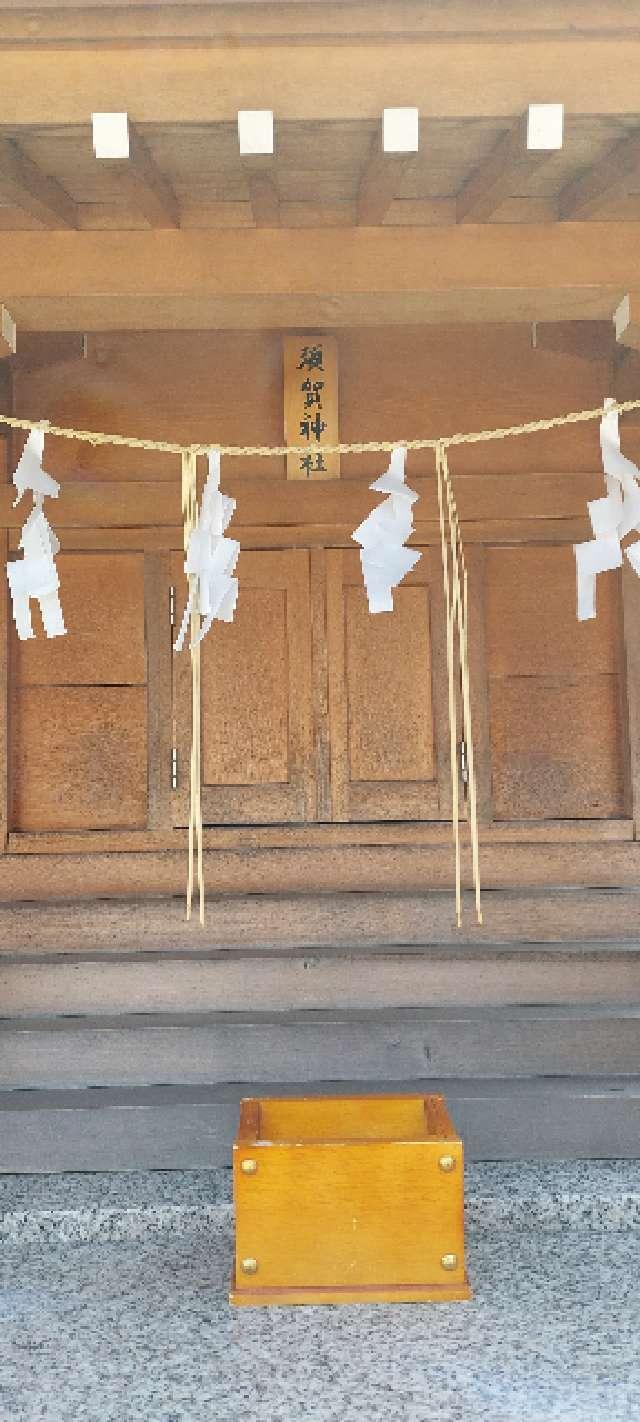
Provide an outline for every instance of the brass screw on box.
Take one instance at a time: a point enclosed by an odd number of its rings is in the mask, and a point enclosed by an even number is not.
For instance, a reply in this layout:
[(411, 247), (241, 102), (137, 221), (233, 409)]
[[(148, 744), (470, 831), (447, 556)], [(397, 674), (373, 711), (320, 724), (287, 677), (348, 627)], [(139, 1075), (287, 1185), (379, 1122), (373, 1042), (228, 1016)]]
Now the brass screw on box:
[(256, 1173), (258, 1168), (257, 1161), (251, 1158), (244, 1158), (241, 1163), (241, 1171), (245, 1174), (250, 1175)]
[(257, 1273), (258, 1267), (257, 1259), (249, 1257), (250, 1258), (243, 1259), (241, 1263), (241, 1269), (246, 1274), (253, 1274)]
[(453, 1253), (442, 1255), (441, 1262), (442, 1268), (448, 1271), (456, 1270), (458, 1263), (458, 1256)]
[(455, 1157), (451, 1155), (444, 1155), (438, 1160), (439, 1167), (443, 1172), (448, 1173), (454, 1170), (456, 1165)]

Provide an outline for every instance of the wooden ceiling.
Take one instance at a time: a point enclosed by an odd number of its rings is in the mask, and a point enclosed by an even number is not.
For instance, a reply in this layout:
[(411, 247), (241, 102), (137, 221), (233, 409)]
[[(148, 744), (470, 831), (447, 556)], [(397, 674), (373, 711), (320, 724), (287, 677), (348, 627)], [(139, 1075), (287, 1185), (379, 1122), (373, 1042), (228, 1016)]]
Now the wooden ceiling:
[(15, 231), (57, 228), (142, 230), (154, 227), (208, 228), (266, 226), (440, 226), (464, 220), (498, 223), (545, 223), (565, 220), (640, 221), (640, 114), (619, 116), (567, 116), (562, 151), (529, 155), (524, 144), (507, 141), (514, 131), (519, 139), (518, 118), (431, 118), (421, 122), (420, 151), (409, 158), (378, 154), (379, 124), (376, 120), (276, 122), (276, 151), (273, 158), (248, 159), (240, 155), (235, 123), (200, 123), (134, 124), (131, 158), (127, 161), (97, 160), (93, 155), (91, 125), (4, 127), (0, 132), (0, 228)]
[[(640, 293), (640, 9), (638, 0), (320, 0), (230, 0), (205, 4), (184, 0), (15, 0), (0, 4), (0, 298), (23, 329), (89, 330), (148, 327), (333, 325), (463, 321), (609, 319), (626, 293)], [(563, 104), (565, 116), (564, 146), (559, 152), (528, 153), (523, 122), (529, 103)], [(96, 160), (92, 149), (91, 112), (127, 110), (132, 156), (126, 161)], [(420, 111), (420, 151), (414, 156), (380, 153), (381, 111), (406, 104)], [(274, 157), (243, 158), (238, 147), (237, 111), (268, 108), (275, 113)]]

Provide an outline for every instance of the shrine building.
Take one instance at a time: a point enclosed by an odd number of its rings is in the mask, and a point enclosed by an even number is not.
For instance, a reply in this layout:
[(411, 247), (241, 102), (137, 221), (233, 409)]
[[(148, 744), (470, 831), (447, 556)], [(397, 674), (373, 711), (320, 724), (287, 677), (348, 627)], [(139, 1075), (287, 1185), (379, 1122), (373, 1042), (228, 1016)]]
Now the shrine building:
[[(468, 651), (483, 920), (476, 919), (469, 830), (469, 749), (458, 721), (451, 760), (446, 611), (434, 448), (407, 450), (417, 562), (393, 592), (393, 613), (370, 613), (355, 532), (381, 499), (370, 487), (389, 467), (389, 446), (536, 423), (640, 396), (640, 25), (626, 0), (341, 0), (227, 0), (223, 3), (0, 0), (0, 414), (18, 421), (140, 439), (141, 448), (44, 434), (43, 467), (61, 487), (45, 510), (60, 547), (55, 560), (66, 635), (48, 638), (33, 604), (33, 638), (18, 638), (4, 565), (16, 560), (29, 499), (14, 503), (24, 430), (0, 423), (0, 1171), (13, 1172), (201, 1167), (227, 1162), (242, 1096), (444, 1092), (471, 1159), (637, 1156), (640, 1102), (640, 580), (631, 562), (597, 576), (597, 616), (577, 620), (574, 545), (591, 539), (587, 504), (605, 493), (597, 418), (448, 447), (468, 578)], [(220, 489), (237, 502), (228, 534), (240, 543), (234, 620), (214, 622), (201, 644), (199, 741), (205, 916), (185, 918), (193, 682), (189, 649), (172, 650), (187, 598), (180, 456), (144, 443), (254, 450), (221, 456)], [(620, 415), (621, 452), (640, 463), (640, 409)], [(461, 812), (462, 926), (455, 925), (454, 792)], [(388, 447), (335, 453), (339, 444)], [(198, 497), (207, 468), (197, 457)]]

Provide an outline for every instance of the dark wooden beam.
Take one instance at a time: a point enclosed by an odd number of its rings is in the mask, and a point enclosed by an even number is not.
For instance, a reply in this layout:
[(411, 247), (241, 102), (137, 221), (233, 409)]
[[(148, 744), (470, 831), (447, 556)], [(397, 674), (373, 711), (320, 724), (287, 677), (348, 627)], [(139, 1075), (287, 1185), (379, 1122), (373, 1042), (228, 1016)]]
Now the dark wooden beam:
[(258, 230), (219, 230), (215, 236), (216, 262), (211, 261), (211, 233), (200, 230), (129, 232), (93, 231), (0, 233), (0, 263), (4, 301), (21, 327), (33, 330), (155, 329), (218, 326), (249, 328), (392, 323), (609, 319), (626, 291), (640, 291), (640, 252), (633, 222), (587, 222), (528, 226), (521, 224), (419, 228), (382, 227), (275, 229), (267, 242)]
[(256, 227), (280, 227), (281, 221), (280, 199), (276, 179), (275, 157), (269, 153), (264, 155), (242, 155), (241, 162), (243, 171), (246, 175), (254, 223)]
[(625, 196), (640, 180), (640, 128), (623, 138), (592, 167), (570, 183), (561, 191), (558, 202), (558, 212), (561, 220), (582, 220), (601, 213), (607, 203)]
[(78, 228), (77, 206), (58, 182), (45, 174), (22, 150), (14, 139), (0, 135), (0, 192), (4, 199), (34, 217), (46, 228)]
[(359, 226), (377, 226), (382, 224), (394, 200), (399, 196), (402, 182), (406, 171), (415, 160), (415, 153), (384, 152), (381, 145), (380, 137), (376, 135), (368, 161), (362, 175), (357, 200), (357, 221)]
[(516, 122), (499, 140), (486, 159), (472, 174), (458, 195), (456, 208), (458, 222), (483, 222), (489, 219), (502, 202), (515, 192), (522, 191), (521, 185), (541, 166), (549, 160), (552, 150), (528, 149), (527, 144), (528, 114), (526, 110)]
[(131, 202), (145, 217), (153, 228), (178, 228), (180, 224), (179, 206), (171, 185), (158, 168), (144, 140), (134, 124), (129, 121), (129, 158), (96, 160), (108, 166), (111, 172), (116, 171)]

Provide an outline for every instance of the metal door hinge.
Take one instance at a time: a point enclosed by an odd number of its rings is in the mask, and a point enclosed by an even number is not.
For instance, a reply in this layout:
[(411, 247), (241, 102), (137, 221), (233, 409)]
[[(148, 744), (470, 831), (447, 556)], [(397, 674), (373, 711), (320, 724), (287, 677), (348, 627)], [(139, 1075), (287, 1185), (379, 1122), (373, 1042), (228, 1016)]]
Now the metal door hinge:
[(175, 589), (172, 585), (169, 590), (170, 612), (170, 624), (172, 628), (175, 626)]
[(177, 748), (173, 746), (171, 754), (171, 789), (176, 790), (178, 786), (178, 755)]

